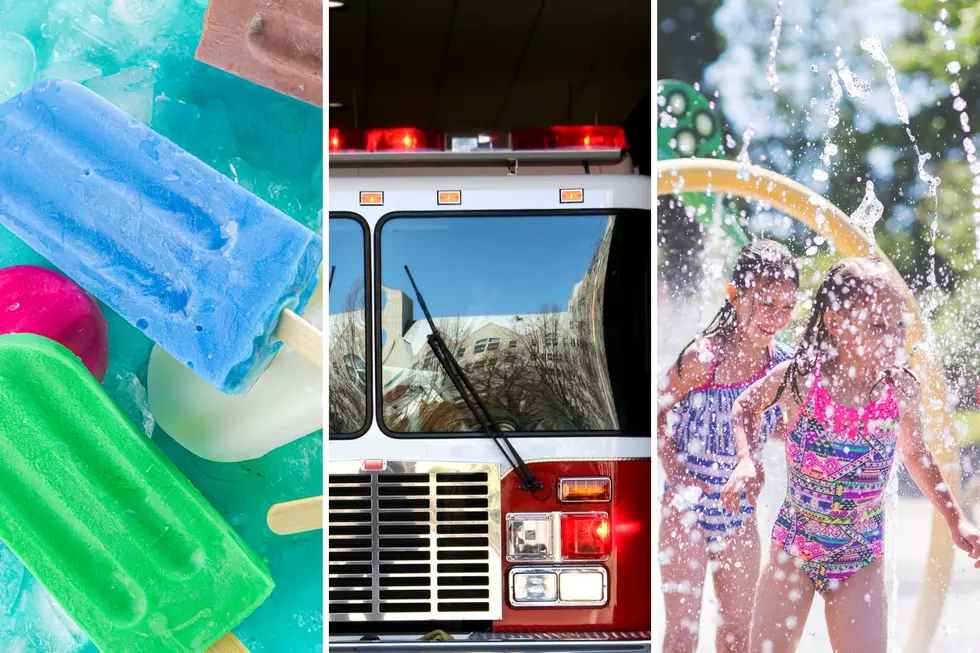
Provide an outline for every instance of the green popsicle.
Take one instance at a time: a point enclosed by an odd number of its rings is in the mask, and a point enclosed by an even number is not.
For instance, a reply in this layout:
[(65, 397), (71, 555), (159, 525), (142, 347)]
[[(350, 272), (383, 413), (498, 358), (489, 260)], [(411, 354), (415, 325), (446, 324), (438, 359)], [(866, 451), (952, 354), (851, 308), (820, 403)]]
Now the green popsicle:
[(106, 653), (200, 653), (218, 641), (264, 601), (274, 586), (266, 566), (173, 464), (127, 419), (77, 357), (57, 343), (33, 334), (0, 335), (0, 539), (17, 555), (100, 650)]

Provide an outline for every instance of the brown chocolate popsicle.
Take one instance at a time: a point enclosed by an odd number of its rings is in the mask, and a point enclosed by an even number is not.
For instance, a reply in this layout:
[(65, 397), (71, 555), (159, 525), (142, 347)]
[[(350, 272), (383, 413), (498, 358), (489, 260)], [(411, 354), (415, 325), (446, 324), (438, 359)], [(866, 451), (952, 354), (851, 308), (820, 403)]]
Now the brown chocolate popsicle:
[(211, 0), (205, 15), (203, 35), (194, 57), (200, 61), (322, 108), (322, 71), (323, 59), (322, 0)]

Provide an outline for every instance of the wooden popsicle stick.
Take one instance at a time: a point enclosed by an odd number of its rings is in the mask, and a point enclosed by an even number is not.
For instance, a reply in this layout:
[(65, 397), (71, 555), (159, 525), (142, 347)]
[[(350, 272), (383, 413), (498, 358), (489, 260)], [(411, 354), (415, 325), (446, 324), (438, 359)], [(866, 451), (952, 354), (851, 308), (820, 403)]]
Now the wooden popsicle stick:
[(276, 334), (280, 340), (307, 360), (322, 369), (322, 355), (323, 337), (321, 331), (289, 309), (285, 309), (280, 316)]
[(205, 653), (249, 653), (249, 650), (232, 633), (228, 633), (220, 640), (207, 649)]
[(267, 524), (272, 531), (280, 535), (285, 535), (323, 529), (323, 495), (279, 503), (272, 506), (267, 513)]

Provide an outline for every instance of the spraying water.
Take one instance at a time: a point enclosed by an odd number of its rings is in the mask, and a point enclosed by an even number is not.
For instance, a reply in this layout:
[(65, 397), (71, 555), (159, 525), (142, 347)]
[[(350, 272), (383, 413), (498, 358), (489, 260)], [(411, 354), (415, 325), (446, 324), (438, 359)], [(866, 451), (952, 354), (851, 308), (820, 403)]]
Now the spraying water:
[(925, 167), (932, 155), (928, 153), (922, 153), (909, 126), (909, 115), (907, 103), (899, 88), (895, 71), (876, 37), (868, 37), (860, 41), (861, 47), (868, 52), (874, 60), (884, 65), (886, 69), (886, 77), (894, 99), (899, 119), (906, 127), (906, 132), (912, 144), (917, 157), (918, 177), (927, 183), (929, 188), (928, 193), (934, 199), (935, 210), (930, 227), (931, 243), (929, 251), (931, 263), (927, 279), (928, 286), (931, 290), (926, 308), (930, 314), (938, 308), (939, 298), (935, 290), (937, 286), (936, 241), (938, 237), (938, 187), (940, 183), (939, 177), (931, 175), (926, 171)]
[(864, 198), (858, 208), (849, 218), (851, 224), (861, 229), (867, 234), (870, 241), (870, 248), (869, 255), (875, 251), (876, 243), (874, 233), (875, 226), (880, 220), (884, 212), (884, 206), (875, 195), (874, 184), (870, 179), (866, 183), (866, 189)]
[(752, 163), (749, 156), (749, 147), (751, 140), (755, 133), (754, 127), (750, 124), (743, 133), (743, 148), (736, 157), (739, 167), (737, 174), (738, 178), (747, 182), (750, 176)]
[(832, 93), (829, 107), (828, 128), (832, 129), (838, 126), (840, 119), (838, 106), (842, 98), (842, 90), (838, 74), (832, 70), (828, 72), (830, 80)]
[(769, 58), (767, 68), (767, 80), (774, 93), (779, 91), (780, 81), (776, 68), (776, 56), (778, 49), (783, 20), (781, 15), (783, 0), (777, 0), (777, 7), (773, 30), (769, 40), (770, 41)]
[(839, 76), (850, 97), (858, 99), (864, 99), (870, 97), (872, 93), (872, 87), (868, 82), (853, 73), (847, 66), (843, 59), (838, 59), (837, 64), (839, 72)]
[(860, 46), (865, 50), (869, 52), (873, 59), (884, 65), (886, 69), (886, 78), (890, 89), (893, 96), (900, 121), (904, 124), (909, 124), (909, 112), (907, 104), (898, 86), (896, 71), (891, 65), (877, 37), (868, 37), (860, 41)]

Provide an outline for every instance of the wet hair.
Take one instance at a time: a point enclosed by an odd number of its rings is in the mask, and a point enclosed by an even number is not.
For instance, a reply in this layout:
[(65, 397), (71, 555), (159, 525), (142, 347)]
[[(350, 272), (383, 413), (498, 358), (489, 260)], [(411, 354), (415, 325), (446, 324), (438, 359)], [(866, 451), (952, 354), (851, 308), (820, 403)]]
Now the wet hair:
[[(740, 251), (732, 272), (731, 283), (738, 292), (762, 286), (768, 281), (783, 279), (790, 280), (799, 288), (799, 268), (795, 258), (787, 247), (779, 242), (767, 239), (756, 239)], [(723, 338), (729, 337), (734, 333), (737, 322), (737, 313), (731, 298), (726, 298), (725, 302), (704, 331), (700, 334), (700, 338), (719, 335)], [(695, 338), (682, 349), (676, 361), (677, 373), (681, 374), (684, 354), (699, 338)]]
[[(799, 378), (812, 372), (818, 360), (827, 353), (829, 332), (824, 321), (827, 310), (836, 310), (850, 305), (850, 297), (863, 287), (867, 296), (869, 288), (893, 283), (887, 267), (880, 260), (862, 257), (841, 259), (829, 269), (815, 297), (809, 321), (804, 331), (803, 337), (792, 359), (781, 384), (770, 407), (778, 403), (788, 384), (798, 404), (802, 404), (804, 400), (799, 387)], [(892, 379), (893, 369), (889, 370), (872, 387), (872, 391), (883, 379)], [(914, 378), (913, 374), (905, 368), (896, 368), (902, 370)]]

